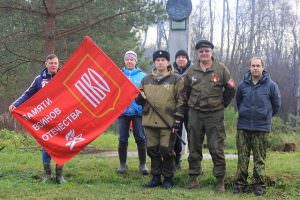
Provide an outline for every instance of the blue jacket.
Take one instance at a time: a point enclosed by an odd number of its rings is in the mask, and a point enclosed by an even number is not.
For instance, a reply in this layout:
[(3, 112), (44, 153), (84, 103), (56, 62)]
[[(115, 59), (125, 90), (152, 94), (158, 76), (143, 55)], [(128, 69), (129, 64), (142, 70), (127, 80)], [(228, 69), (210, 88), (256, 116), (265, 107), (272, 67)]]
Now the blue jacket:
[(40, 74), (41, 75), (36, 76), (34, 80), (27, 90), (12, 104), (17, 107), (23, 103), (31, 97), (36, 93), (50, 81), (54, 75), (52, 75), (48, 74), (48, 71), (46, 67)]
[[(124, 67), (121, 69), (124, 74), (125, 74), (127, 78), (131, 80), (131, 81), (135, 86), (139, 88), (141, 83), (141, 81), (145, 76), (146, 74), (143, 72), (138, 68), (137, 68), (130, 70)], [(122, 115), (123, 116), (142, 116), (142, 106), (137, 104), (135, 100), (125, 109), (125, 110)]]
[(272, 81), (269, 75), (266, 71), (263, 71), (263, 77), (255, 86), (250, 79), (251, 75), (249, 70), (244, 76), (244, 80), (239, 84), (236, 95), (236, 100), (239, 114), (237, 128), (252, 131), (256, 131), (271, 132), (272, 116), (276, 114), (279, 110), (281, 103), (280, 91), (276, 83)]

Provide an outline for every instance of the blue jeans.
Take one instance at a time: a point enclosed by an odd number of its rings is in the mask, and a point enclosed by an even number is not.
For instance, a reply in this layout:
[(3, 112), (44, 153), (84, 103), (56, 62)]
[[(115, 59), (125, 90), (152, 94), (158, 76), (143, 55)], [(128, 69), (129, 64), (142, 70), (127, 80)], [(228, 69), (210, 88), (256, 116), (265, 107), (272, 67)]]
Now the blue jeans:
[(126, 145), (128, 145), (129, 133), (130, 126), (130, 122), (132, 121), (133, 127), (133, 134), (137, 145), (146, 144), (146, 139), (143, 127), (142, 126), (142, 117), (138, 116), (121, 116), (118, 118), (118, 122), (119, 146)]
[(41, 151), (42, 151), (42, 159), (43, 163), (50, 163), (51, 159), (51, 157), (44, 149), (43, 147)]

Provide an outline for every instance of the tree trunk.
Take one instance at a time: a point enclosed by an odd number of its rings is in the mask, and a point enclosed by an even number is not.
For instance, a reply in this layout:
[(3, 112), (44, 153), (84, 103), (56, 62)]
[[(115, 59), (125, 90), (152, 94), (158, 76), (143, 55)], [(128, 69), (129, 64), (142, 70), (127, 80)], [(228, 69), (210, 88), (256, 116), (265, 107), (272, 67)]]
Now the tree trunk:
[(212, 7), (212, 0), (210, 0), (209, 3), (210, 17), (210, 41), (213, 43), (214, 26), (214, 15)]
[(234, 60), (235, 51), (236, 47), (237, 38), (239, 31), (239, 23), (238, 19), (239, 21), (238, 15), (239, 17), (239, 0), (236, 0), (236, 4), (235, 19), (235, 26), (234, 37), (232, 49), (231, 54), (231, 58), (230, 62), (232, 66), (234, 64), (233, 60)]
[(227, 9), (227, 43), (226, 58), (226, 64), (228, 64), (229, 55), (230, 45), (230, 13), (228, 0), (224, 0), (226, 1)]
[(247, 58), (245, 59), (249, 59), (252, 55), (253, 49), (254, 38), (255, 38), (254, 32), (255, 22), (256, 8), (256, 4), (255, 0), (252, 0), (251, 3), (251, 17), (250, 32), (249, 36), (248, 51), (247, 56), (246, 54)]
[(47, 56), (47, 55), (55, 52), (55, 23), (56, 11), (55, 0), (44, 0), (44, 5), (46, 12), (45, 31), (45, 40), (44, 51), (44, 55)]
[(222, 18), (221, 33), (221, 40), (220, 53), (220, 57), (222, 60), (223, 56), (224, 40), (224, 36), (225, 22), (225, 15), (226, 11), (225, 11), (226, 9), (225, 0), (223, 0), (223, 9)]

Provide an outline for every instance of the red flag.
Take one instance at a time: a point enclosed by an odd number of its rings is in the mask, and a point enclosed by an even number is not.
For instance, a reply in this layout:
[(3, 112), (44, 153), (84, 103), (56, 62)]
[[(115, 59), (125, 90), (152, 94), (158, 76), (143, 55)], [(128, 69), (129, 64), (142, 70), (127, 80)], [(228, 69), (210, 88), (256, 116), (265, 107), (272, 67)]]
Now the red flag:
[(87, 36), (80, 46), (70, 58), (64, 66), (50, 82), (36, 94), (14, 110), (13, 115), (32, 135), (45, 149), (51, 156), (57, 164), (62, 165), (74, 156), (88, 144), (96, 138), (111, 125), (137, 95), (140, 91), (126, 77), (106, 54)]

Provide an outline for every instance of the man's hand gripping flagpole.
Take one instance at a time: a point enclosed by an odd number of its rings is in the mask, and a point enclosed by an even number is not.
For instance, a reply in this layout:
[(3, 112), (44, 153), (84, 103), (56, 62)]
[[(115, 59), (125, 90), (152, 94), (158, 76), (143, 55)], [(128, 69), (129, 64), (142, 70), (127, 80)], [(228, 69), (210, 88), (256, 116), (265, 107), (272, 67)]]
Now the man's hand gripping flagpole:
[(176, 134), (176, 136), (180, 141), (182, 144), (186, 145), (185, 141), (178, 135), (176, 130), (167, 122), (155, 106), (149, 101), (148, 100), (143, 90), (142, 89), (140, 93), (144, 99), (159, 117), (163, 122), (171, 131), (172, 134)]

